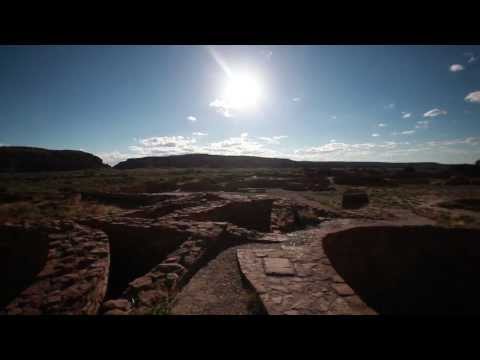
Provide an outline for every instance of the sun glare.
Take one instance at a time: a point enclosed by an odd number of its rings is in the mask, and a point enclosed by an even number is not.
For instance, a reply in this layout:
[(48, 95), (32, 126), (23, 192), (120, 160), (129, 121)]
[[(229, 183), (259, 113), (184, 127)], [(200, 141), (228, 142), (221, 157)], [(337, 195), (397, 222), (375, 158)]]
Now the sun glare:
[(256, 106), (262, 95), (262, 88), (261, 83), (258, 77), (251, 73), (245, 72), (231, 74), (228, 78), (225, 90), (225, 99), (231, 108), (238, 110), (248, 110), (253, 108)]

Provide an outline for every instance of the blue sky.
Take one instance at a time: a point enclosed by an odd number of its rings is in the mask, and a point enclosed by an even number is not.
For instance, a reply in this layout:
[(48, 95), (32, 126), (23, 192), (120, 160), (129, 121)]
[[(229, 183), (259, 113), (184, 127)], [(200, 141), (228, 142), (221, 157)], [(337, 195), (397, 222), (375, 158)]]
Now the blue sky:
[(129, 157), (177, 154), (196, 152), (218, 154), (271, 156), (310, 160), (382, 161), (435, 161), (445, 163), (472, 162), (480, 158), (480, 46), (0, 46), (0, 144), (33, 146), (57, 149), (80, 149), (96, 154), (112, 165)]

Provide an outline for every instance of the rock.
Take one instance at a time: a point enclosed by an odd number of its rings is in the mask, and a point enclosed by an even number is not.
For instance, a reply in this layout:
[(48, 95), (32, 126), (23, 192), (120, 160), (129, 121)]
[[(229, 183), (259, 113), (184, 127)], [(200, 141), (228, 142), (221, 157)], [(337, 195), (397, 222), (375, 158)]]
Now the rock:
[(129, 315), (129, 312), (120, 310), (119, 309), (115, 309), (113, 310), (107, 311), (107, 312), (103, 314), (106, 315)]
[(182, 273), (185, 271), (185, 267), (177, 263), (163, 263), (156, 266), (155, 269), (156, 270), (166, 273), (173, 273), (171, 272), (178, 273)]
[(166, 295), (164, 292), (156, 290), (149, 290), (147, 291), (141, 291), (137, 296), (137, 298), (140, 304), (148, 307), (152, 307), (164, 298)]
[(178, 281), (179, 277), (176, 273), (170, 273), (166, 275), (165, 282), (166, 286), (167, 286), (171, 289), (175, 288)]
[(367, 194), (366, 192), (362, 190), (351, 189), (344, 192), (342, 200), (342, 207), (346, 209), (357, 209), (367, 205), (369, 203), (369, 199)]
[(346, 284), (344, 283), (334, 283), (336, 284), (332, 284), (332, 288), (336, 291), (338, 295), (343, 296), (348, 296), (353, 295), (355, 294), (352, 288)]
[(129, 287), (137, 291), (147, 288), (152, 284), (152, 280), (151, 278), (147, 276), (143, 276), (143, 277), (138, 278), (133, 281), (129, 283)]
[(125, 299), (120, 299), (116, 300), (110, 300), (104, 303), (103, 302), (102, 308), (107, 311), (118, 309), (117, 310), (125, 311), (125, 312), (130, 310), (131, 309), (131, 305), (129, 301)]
[(264, 258), (264, 262), (265, 272), (267, 275), (280, 276), (292, 276), (296, 274), (293, 267), (289, 260), (285, 258)]

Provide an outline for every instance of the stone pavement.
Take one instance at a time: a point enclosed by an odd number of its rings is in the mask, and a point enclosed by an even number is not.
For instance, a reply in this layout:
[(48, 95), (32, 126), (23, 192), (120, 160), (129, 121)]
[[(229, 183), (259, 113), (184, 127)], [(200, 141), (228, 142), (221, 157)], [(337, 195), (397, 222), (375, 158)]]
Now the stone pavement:
[(312, 247), (294, 247), (279, 249), (264, 249), (260, 250), (248, 249), (238, 249), (237, 255), (240, 266), (242, 272), (258, 293), (268, 314), (273, 315), (318, 315), (333, 314), (337, 315), (364, 314), (376, 314), (373, 310), (366, 306), (362, 301), (334, 270), (320, 245)]
[[(280, 315), (372, 315), (377, 313), (368, 307), (336, 271), (333, 267), (323, 248), (323, 241), (326, 236), (331, 233), (357, 227), (394, 225), (386, 221), (363, 221), (355, 219), (339, 219), (323, 223), (321, 227), (301, 232), (308, 240), (299, 242), (299, 246), (286, 246), (258, 249), (237, 249), (237, 257), (241, 272), (258, 294), (268, 314)], [(425, 223), (423, 219), (412, 218), (401, 225)]]

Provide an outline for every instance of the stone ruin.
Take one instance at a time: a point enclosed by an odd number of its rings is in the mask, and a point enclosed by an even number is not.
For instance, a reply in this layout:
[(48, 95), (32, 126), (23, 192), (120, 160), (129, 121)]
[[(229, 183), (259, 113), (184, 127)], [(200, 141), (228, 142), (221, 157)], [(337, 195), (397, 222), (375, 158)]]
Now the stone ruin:
[[(96, 314), (102, 302), (106, 292), (109, 272), (109, 249), (108, 238), (102, 231), (68, 222), (52, 228), (26, 229), (15, 226), (5, 226), (0, 229), (2, 236), (2, 241), (10, 251), (5, 254), (6, 273), (2, 271), (2, 275), (7, 277), (6, 282), (8, 291), (2, 301), (8, 303), (5, 308), (5, 313), (13, 315), (20, 314), (24, 315), (47, 314), (80, 314), (89, 315)], [(21, 239), (28, 239), (28, 243), (24, 241), (17, 242)]]
[[(479, 230), (441, 228), (426, 224), (423, 220), (392, 222), (355, 219), (339, 219), (337, 213), (265, 195), (244, 196), (228, 194), (190, 193), (151, 194), (156, 200), (146, 200), (142, 194), (103, 196), (104, 201), (118, 201), (127, 206), (125, 212), (112, 217), (85, 217), (74, 221), (59, 221), (31, 226), (7, 224), (0, 226), (1, 285), (5, 289), (0, 296), (0, 308), (3, 314), (19, 314), (134, 315), (149, 314), (172, 300), (198, 270), (227, 248), (248, 243), (263, 244), (261, 249), (242, 248), (237, 251), (238, 266), (246, 282), (255, 290), (266, 314), (381, 314), (476, 313), (480, 294), (472, 284), (480, 272)], [(301, 229), (309, 240), (297, 246), (280, 246), (269, 248), (269, 244), (288, 243), (288, 234)], [(137, 200), (146, 205), (134, 209), (130, 208)]]
[(480, 229), (455, 229), (423, 224), (419, 222), (390, 223), (386, 221), (369, 222), (332, 220), (327, 226), (306, 230), (313, 241), (303, 245), (292, 247), (252, 249), (238, 249), (237, 254), (242, 273), (259, 295), (267, 314), (286, 315), (353, 315), (369, 315), (373, 314), (404, 315), (479, 314), (478, 303), (480, 299), (480, 290), (473, 285), (480, 274), (480, 245), (478, 241)]
[(325, 252), (337, 271), (360, 297), (380, 314), (474, 314), (479, 312), (480, 289), (474, 285), (480, 275), (479, 258), (480, 260), (480, 230), (446, 228), (431, 226), (380, 226), (359, 227), (333, 233), (327, 236), (323, 242)]
[[(220, 252), (229, 247), (250, 242), (278, 242), (284, 239), (280, 234), (285, 227), (281, 222), (293, 223), (289, 228), (307, 226), (299, 220), (298, 210), (293, 203), (274, 206), (276, 199), (261, 195), (247, 196), (203, 193), (127, 194), (91, 194), (84, 197), (108, 203), (121, 204), (126, 210), (121, 214), (114, 217), (86, 217), (72, 221), (41, 224), (37, 227), (27, 228), (23, 226), (6, 225), (0, 228), (2, 255), (2, 283), (10, 290), (2, 294), (1, 302), (2, 312), (9, 314), (148, 314), (157, 305), (172, 298), (197, 270)], [(278, 209), (290, 206), (287, 216), (278, 217)], [(129, 210), (136, 205), (137, 210)]]

